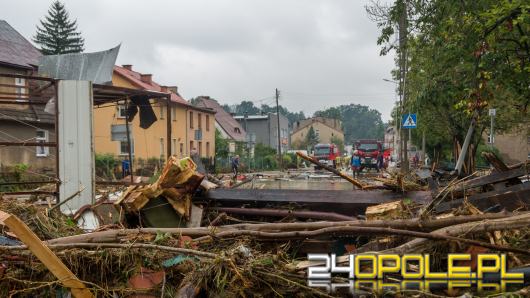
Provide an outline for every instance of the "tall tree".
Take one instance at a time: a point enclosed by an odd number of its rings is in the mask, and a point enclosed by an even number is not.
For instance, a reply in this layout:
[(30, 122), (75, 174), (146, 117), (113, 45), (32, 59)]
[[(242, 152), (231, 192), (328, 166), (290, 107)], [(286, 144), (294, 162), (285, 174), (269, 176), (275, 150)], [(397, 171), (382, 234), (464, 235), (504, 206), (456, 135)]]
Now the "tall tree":
[(318, 135), (317, 135), (312, 126), (311, 126), (306, 136), (305, 142), (306, 146), (312, 148), (317, 144), (320, 142)]
[[(530, 19), (529, 15), (530, 5), (526, 0), (463, 0), (458, 2), (439, 0), (426, 1), (420, 0), (406, 0), (408, 20), (410, 22), (407, 61), (407, 91), (408, 98), (405, 109), (412, 112), (418, 112), (418, 130), (412, 131), (413, 139), (417, 140), (422, 131), (426, 131), (428, 151), (444, 149), (448, 153), (463, 144), (469, 124), (472, 120), (476, 120), (476, 127), (470, 155), (482, 140), (483, 133), (489, 125), (488, 108), (497, 108), (496, 129), (506, 131), (525, 123), (528, 128), (530, 97), (530, 49), (529, 45)], [(381, 35), (378, 41), (383, 47), (383, 55), (396, 46), (393, 36), (395, 28), (399, 21), (400, 0), (396, 0), (392, 5), (385, 7), (376, 3), (367, 10), (381, 29)], [(399, 72), (395, 71), (394, 78), (399, 80)], [(468, 171), (472, 173), (472, 167), (467, 166)]]
[(41, 52), (46, 55), (73, 53), (83, 52), (84, 48), (84, 40), (81, 35), (77, 30), (76, 20), (70, 20), (69, 15), (64, 6), (61, 2), (55, 1), (50, 8), (47, 15), (40, 22), (40, 26), (37, 24), (37, 32), (33, 40), (36, 43), (41, 46)]
[(358, 139), (382, 139), (384, 135), (384, 124), (381, 118), (381, 113), (375, 109), (371, 109), (367, 106), (355, 104), (350, 104), (348, 105), (342, 105), (315, 112), (313, 116), (319, 116), (329, 118), (340, 119), (342, 123), (342, 127), (345, 137), (344, 144), (353, 144), (354, 141)]

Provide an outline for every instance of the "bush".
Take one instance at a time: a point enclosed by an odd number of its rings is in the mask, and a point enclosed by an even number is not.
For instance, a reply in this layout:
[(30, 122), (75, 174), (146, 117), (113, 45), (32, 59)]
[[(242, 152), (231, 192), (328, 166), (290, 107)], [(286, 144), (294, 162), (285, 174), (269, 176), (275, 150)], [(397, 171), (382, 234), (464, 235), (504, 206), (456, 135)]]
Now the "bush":
[(118, 161), (113, 154), (96, 154), (95, 157), (95, 167), (96, 175), (103, 178), (107, 180), (115, 180), (114, 171), (119, 162)]
[(485, 144), (479, 144), (477, 147), (475, 159), (475, 163), (477, 167), (488, 167), (489, 165), (488, 161), (482, 157), (482, 153), (485, 152), (489, 152), (495, 154), (501, 161), (500, 153), (498, 149)]

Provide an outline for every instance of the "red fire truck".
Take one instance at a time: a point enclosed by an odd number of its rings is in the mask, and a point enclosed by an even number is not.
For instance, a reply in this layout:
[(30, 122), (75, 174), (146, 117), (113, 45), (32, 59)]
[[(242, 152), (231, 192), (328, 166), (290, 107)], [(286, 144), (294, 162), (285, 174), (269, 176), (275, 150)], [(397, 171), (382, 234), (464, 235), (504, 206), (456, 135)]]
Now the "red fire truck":
[(313, 157), (320, 162), (329, 166), (336, 168), (336, 158), (340, 156), (340, 153), (338, 148), (337, 145), (333, 144), (317, 144), (314, 148)]
[(368, 169), (372, 168), (374, 169), (378, 169), (377, 164), (377, 158), (381, 152), (383, 156), (383, 166), (385, 169), (388, 165), (388, 160), (391, 152), (391, 148), (384, 150), (381, 140), (379, 141), (372, 139), (363, 139), (355, 142), (355, 149), (358, 150), (359, 154), (361, 158), (361, 171), (366, 168)]

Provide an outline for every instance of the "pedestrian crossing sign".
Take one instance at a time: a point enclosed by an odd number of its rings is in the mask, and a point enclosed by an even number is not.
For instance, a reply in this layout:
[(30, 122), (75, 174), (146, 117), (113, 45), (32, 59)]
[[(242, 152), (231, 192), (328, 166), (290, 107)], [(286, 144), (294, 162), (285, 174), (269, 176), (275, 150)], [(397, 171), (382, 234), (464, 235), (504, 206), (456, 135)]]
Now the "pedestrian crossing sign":
[(404, 114), (402, 120), (402, 127), (405, 128), (416, 128), (417, 126), (417, 119), (416, 114)]

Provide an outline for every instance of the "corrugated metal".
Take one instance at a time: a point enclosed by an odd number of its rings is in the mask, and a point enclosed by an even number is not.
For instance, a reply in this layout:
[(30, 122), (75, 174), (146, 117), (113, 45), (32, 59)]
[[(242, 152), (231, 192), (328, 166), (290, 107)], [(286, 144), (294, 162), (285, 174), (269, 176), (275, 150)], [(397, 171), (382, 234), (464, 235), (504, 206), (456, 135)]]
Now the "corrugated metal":
[(92, 87), (90, 81), (81, 81), (63, 80), (59, 82), (58, 93), (59, 115), (58, 119), (59, 123), (59, 177), (61, 181), (60, 190), (60, 199), (64, 200), (80, 191), (73, 199), (61, 206), (61, 211), (67, 213), (73, 213), (86, 204), (92, 204), (94, 196), (94, 154), (93, 150), (92, 121)]
[(113, 68), (119, 51), (120, 45), (109, 50), (105, 51), (90, 53), (82, 53), (42, 56), (39, 60), (39, 74), (48, 76), (59, 79), (68, 80), (86, 80), (91, 81), (96, 84), (106, 84), (112, 82), (112, 78)]

